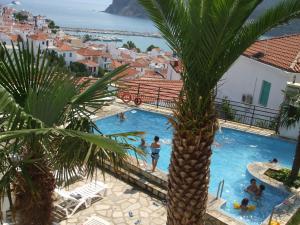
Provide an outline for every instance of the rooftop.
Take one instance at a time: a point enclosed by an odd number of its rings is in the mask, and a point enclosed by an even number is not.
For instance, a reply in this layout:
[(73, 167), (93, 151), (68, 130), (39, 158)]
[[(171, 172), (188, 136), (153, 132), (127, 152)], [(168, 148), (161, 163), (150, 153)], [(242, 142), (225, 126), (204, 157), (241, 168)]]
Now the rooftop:
[(82, 61), (78, 61), (78, 62), (83, 64), (89, 67), (98, 67), (99, 65), (99, 64), (93, 61), (89, 60), (80, 60)]
[(48, 35), (44, 33), (40, 32), (38, 33), (37, 33), (28, 37), (31, 38), (29, 39), (41, 41), (46, 40), (48, 39)]
[(63, 43), (62, 45), (59, 45), (58, 50), (61, 51), (74, 51), (74, 49), (72, 47), (68, 45)]
[(80, 49), (76, 52), (80, 55), (85, 56), (97, 56), (97, 57), (102, 55), (102, 52), (99, 50), (95, 50), (88, 48), (82, 48)]
[(278, 37), (266, 40), (261, 40), (256, 42), (250, 47), (245, 51), (243, 55), (250, 58), (261, 62), (267, 64), (271, 65), (286, 71), (300, 73), (300, 34), (295, 34), (297, 35), (293, 35)]

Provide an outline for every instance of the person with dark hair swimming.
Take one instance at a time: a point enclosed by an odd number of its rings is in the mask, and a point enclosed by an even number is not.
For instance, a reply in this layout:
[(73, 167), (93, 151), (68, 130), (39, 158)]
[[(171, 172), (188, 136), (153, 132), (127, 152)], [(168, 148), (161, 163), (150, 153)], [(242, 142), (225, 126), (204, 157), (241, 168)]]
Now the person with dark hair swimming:
[(156, 172), (155, 171), (158, 161), (159, 157), (160, 149), (159, 137), (157, 136), (154, 137), (154, 141), (151, 145), (151, 150), (152, 166), (152, 172)]

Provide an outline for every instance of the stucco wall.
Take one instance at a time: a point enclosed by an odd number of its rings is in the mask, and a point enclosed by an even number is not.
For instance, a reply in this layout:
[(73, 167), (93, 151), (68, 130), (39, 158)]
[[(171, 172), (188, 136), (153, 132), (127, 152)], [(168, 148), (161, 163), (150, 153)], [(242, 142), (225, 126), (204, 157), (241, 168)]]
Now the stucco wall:
[[(267, 81), (271, 83), (271, 87), (269, 99), (267, 107), (269, 108), (278, 109), (284, 98), (282, 90), (285, 90), (287, 81), (293, 81), (294, 73), (289, 73), (268, 65), (259, 62), (243, 56), (241, 56), (233, 65), (229, 70), (223, 77), (219, 83), (218, 90), (218, 97), (222, 98), (226, 96), (231, 100), (241, 102), (242, 97), (244, 94), (249, 95), (253, 95), (253, 105), (259, 105), (259, 99), (263, 80)], [(300, 73), (297, 76), (297, 81), (300, 81)]]

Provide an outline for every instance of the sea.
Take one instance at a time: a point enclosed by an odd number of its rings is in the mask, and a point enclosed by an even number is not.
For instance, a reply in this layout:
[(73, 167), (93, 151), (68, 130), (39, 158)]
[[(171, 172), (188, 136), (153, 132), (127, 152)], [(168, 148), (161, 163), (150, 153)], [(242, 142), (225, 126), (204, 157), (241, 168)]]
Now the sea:
[[(12, 6), (20, 10), (24, 9), (31, 12), (35, 15), (42, 15), (54, 20), (57, 25), (62, 26), (80, 28), (92, 28), (127, 31), (148, 32), (157, 32), (156, 28), (150, 20), (137, 18), (128, 17), (113, 15), (103, 12), (112, 2), (112, 0), (19, 0), (17, 5), (12, 4), (11, 0), (0, 0), (0, 5), (7, 5)], [(145, 50), (148, 46), (152, 44), (166, 50), (170, 50), (164, 39), (147, 37), (127, 36), (116, 36), (124, 41), (122, 42), (133, 41), (140, 50)], [(292, 22), (292, 24), (283, 26), (278, 29), (274, 29), (264, 37), (270, 37), (294, 33), (300, 32), (300, 23)], [(268, 7), (280, 1), (278, 0), (265, 0), (263, 4), (260, 5), (258, 9), (253, 15), (254, 18), (259, 15)], [(120, 46), (123, 43), (119, 43)]]

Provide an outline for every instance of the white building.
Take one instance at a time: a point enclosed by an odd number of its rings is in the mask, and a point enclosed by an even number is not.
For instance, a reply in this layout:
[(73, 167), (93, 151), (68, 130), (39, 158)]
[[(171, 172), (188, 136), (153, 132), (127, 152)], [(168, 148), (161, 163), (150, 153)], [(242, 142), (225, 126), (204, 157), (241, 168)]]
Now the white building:
[(223, 98), (227, 97), (229, 100), (248, 103), (263, 107), (274, 109), (280, 109), (280, 106), (284, 99), (284, 95), (282, 91), (286, 89), (287, 82), (295, 80), (296, 82), (300, 81), (300, 35), (294, 35), (290, 36), (280, 37), (267, 40), (262, 40), (255, 43), (248, 49), (244, 53), (233, 65), (223, 77), (219, 84), (217, 91), (217, 98)]
[(39, 32), (32, 35), (28, 36), (29, 43), (32, 42), (33, 44), (34, 50), (36, 54), (39, 47), (40, 47), (41, 51), (43, 51), (47, 49), (51, 50), (55, 50), (57, 48), (54, 45), (54, 40), (48, 35), (45, 33)]
[(167, 72), (167, 79), (170, 80), (181, 80), (181, 75), (180, 75), (182, 71), (182, 66), (180, 61), (171, 61), (169, 65), (168, 63)]
[(66, 44), (62, 44), (61, 46), (57, 47), (56, 51), (58, 55), (58, 56), (62, 56), (63, 57), (65, 61), (67, 66), (69, 66), (71, 63), (76, 61), (77, 59), (76, 55), (76, 51), (70, 46)]

